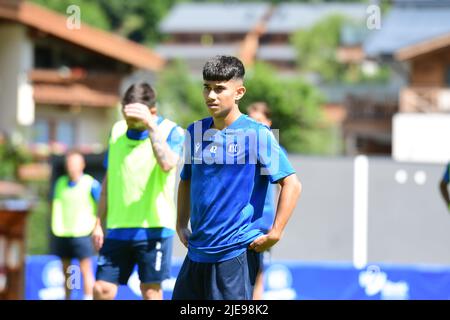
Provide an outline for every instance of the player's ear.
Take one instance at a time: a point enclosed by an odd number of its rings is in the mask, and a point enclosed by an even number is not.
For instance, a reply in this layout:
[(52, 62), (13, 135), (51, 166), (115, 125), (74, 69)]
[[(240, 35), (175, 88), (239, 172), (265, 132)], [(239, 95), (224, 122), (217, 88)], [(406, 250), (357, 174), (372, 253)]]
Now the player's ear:
[(246, 91), (246, 88), (243, 86), (238, 86), (236, 90), (235, 96), (235, 100), (237, 101), (241, 99), (244, 95)]

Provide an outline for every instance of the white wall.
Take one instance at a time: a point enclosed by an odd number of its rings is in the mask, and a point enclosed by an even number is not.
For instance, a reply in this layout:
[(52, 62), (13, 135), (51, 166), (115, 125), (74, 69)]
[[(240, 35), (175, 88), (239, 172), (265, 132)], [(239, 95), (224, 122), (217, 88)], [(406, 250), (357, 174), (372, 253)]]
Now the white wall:
[(28, 79), (28, 74), (33, 66), (33, 44), (28, 38), (26, 32), (26, 27), (16, 24), (2, 24), (0, 27), (0, 129), (5, 130), (10, 134), (17, 131), (20, 125), (29, 125), (33, 123), (34, 119), (34, 103), (32, 97), (32, 89)]
[(445, 163), (450, 160), (450, 114), (438, 113), (427, 114), (411, 113), (399, 113), (394, 116), (393, 121), (393, 158), (398, 161), (434, 163), (440, 164)]

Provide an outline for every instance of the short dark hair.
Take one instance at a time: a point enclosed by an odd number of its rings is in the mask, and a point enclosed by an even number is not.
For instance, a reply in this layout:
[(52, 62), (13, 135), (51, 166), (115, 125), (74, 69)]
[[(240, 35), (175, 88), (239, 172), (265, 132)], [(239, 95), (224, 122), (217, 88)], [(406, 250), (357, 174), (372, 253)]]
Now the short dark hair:
[(155, 106), (156, 102), (156, 93), (150, 84), (144, 82), (140, 83), (132, 84), (126, 91), (122, 99), (122, 106), (133, 103), (141, 103), (151, 108)]
[(271, 120), (272, 115), (271, 112), (271, 111), (267, 103), (258, 101), (259, 102), (255, 102), (249, 105), (247, 109), (247, 113), (249, 113), (253, 111), (261, 112), (267, 119)]
[(233, 56), (217, 55), (206, 62), (203, 68), (203, 79), (207, 81), (227, 81), (233, 79), (243, 79), (245, 74), (245, 69), (243, 63), (237, 58)]

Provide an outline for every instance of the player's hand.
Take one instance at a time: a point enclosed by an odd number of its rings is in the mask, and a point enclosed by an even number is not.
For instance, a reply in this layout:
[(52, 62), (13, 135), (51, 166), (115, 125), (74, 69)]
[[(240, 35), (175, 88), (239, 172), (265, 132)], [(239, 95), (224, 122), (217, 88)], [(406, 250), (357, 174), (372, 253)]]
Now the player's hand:
[(260, 237), (256, 239), (250, 244), (248, 248), (257, 252), (262, 252), (267, 250), (273, 246), (280, 240), (280, 236), (274, 232), (269, 232), (269, 233)]
[(124, 114), (126, 118), (132, 118), (143, 123), (144, 126), (151, 130), (155, 128), (156, 126), (156, 116), (152, 114), (147, 106), (143, 104), (139, 103), (126, 104), (123, 110)]
[(178, 236), (180, 240), (187, 249), (188, 245), (188, 241), (191, 235), (191, 230), (190, 232), (189, 228), (181, 228), (177, 227), (176, 229)]
[(96, 224), (96, 225), (92, 233), (92, 239), (95, 250), (98, 251), (102, 248), (104, 240), (104, 233), (102, 228), (100, 224)]

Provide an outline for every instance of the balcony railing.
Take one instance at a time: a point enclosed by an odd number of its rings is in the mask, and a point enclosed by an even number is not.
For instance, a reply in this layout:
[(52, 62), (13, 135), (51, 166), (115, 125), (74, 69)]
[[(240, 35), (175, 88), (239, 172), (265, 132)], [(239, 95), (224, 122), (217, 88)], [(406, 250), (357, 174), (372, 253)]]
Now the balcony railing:
[(450, 88), (426, 87), (405, 87), (400, 92), (400, 112), (422, 112), (426, 113), (431, 112), (450, 112)]

